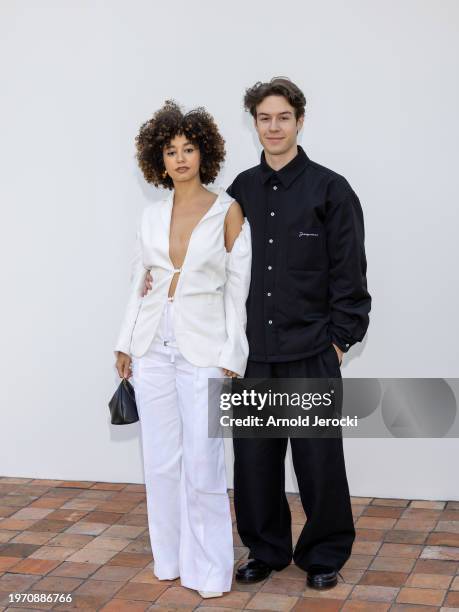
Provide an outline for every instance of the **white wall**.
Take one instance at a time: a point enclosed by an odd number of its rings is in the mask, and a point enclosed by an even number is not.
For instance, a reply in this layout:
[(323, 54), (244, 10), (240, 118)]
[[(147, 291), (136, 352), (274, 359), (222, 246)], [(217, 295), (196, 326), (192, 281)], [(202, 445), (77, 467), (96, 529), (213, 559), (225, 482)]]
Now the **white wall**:
[[(344, 174), (360, 196), (365, 213), (369, 287), (373, 297), (370, 330), (363, 345), (353, 348), (342, 372), (347, 377), (457, 377), (458, 362), (457, 273), (457, 213), (459, 5), (455, 0), (377, 0), (265, 1), (199, 2), (101, 1), (77, 0), (73, 2), (4, 0), (0, 6), (0, 59), (2, 88), (0, 122), (2, 300), (1, 305), (1, 475), (129, 482), (143, 482), (138, 426), (110, 427), (107, 402), (117, 384), (112, 351), (127, 296), (129, 267), (135, 224), (143, 207), (159, 195), (144, 182), (134, 160), (134, 138), (140, 125), (170, 96), (188, 107), (204, 104), (214, 115), (227, 142), (228, 160), (218, 183), (227, 186), (238, 171), (257, 163), (260, 149), (241, 102), (245, 87), (277, 75), (288, 75), (303, 88), (309, 101), (301, 143), (311, 158)], [(344, 440), (351, 494), (459, 500), (459, 484), (452, 468), (459, 463), (459, 449), (456, 439)], [(295, 487), (289, 465), (288, 489)]]

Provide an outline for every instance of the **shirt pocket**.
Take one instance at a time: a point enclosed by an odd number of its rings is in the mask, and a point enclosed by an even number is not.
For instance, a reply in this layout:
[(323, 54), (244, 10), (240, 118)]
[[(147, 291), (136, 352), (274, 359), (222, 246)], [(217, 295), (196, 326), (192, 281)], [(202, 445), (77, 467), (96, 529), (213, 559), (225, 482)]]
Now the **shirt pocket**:
[(323, 269), (326, 264), (326, 254), (324, 230), (323, 227), (309, 227), (311, 228), (292, 229), (288, 231), (287, 254), (287, 264), (290, 269), (303, 270), (316, 270)]

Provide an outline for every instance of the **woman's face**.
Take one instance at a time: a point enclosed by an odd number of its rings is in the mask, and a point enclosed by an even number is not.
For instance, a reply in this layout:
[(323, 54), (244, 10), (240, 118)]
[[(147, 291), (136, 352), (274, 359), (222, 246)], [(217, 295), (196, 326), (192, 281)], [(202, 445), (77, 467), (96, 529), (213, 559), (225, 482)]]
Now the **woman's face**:
[(200, 152), (198, 147), (190, 142), (185, 135), (176, 135), (163, 150), (163, 157), (165, 168), (173, 182), (183, 182), (191, 180), (198, 176), (199, 178), (200, 158)]

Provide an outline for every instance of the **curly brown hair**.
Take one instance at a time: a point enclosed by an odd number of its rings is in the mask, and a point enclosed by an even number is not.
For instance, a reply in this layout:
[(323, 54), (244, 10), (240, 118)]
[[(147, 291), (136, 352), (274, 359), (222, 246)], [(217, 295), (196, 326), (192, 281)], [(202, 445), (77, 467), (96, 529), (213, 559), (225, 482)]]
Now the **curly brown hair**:
[(296, 84), (286, 77), (275, 77), (268, 82), (258, 82), (254, 85), (246, 90), (244, 98), (244, 107), (256, 120), (256, 108), (267, 96), (274, 95), (279, 95), (285, 97), (290, 104), (295, 110), (295, 116), (297, 120), (305, 114), (306, 99), (303, 93)]
[(225, 142), (221, 135), (213, 118), (203, 107), (198, 107), (183, 115), (179, 105), (173, 100), (166, 100), (163, 106), (154, 114), (152, 118), (141, 125), (139, 132), (135, 139), (137, 151), (136, 157), (139, 165), (147, 182), (169, 189), (173, 189), (173, 181), (168, 174), (164, 176), (165, 167), (163, 159), (163, 150), (176, 135), (184, 135), (192, 143), (199, 148), (201, 157), (200, 164), (200, 179), (203, 184), (213, 183), (219, 172), (221, 165), (225, 158)]

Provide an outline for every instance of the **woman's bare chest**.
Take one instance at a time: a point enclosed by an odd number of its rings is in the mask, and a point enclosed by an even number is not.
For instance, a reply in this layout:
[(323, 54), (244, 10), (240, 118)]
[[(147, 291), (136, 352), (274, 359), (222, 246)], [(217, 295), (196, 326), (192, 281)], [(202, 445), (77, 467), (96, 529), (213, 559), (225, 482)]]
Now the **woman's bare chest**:
[(169, 241), (169, 255), (172, 262), (176, 268), (181, 267), (183, 263), (187, 253), (192, 235), (194, 231), (208, 211), (210, 207), (197, 207), (191, 210), (188, 209), (173, 211), (171, 218)]

